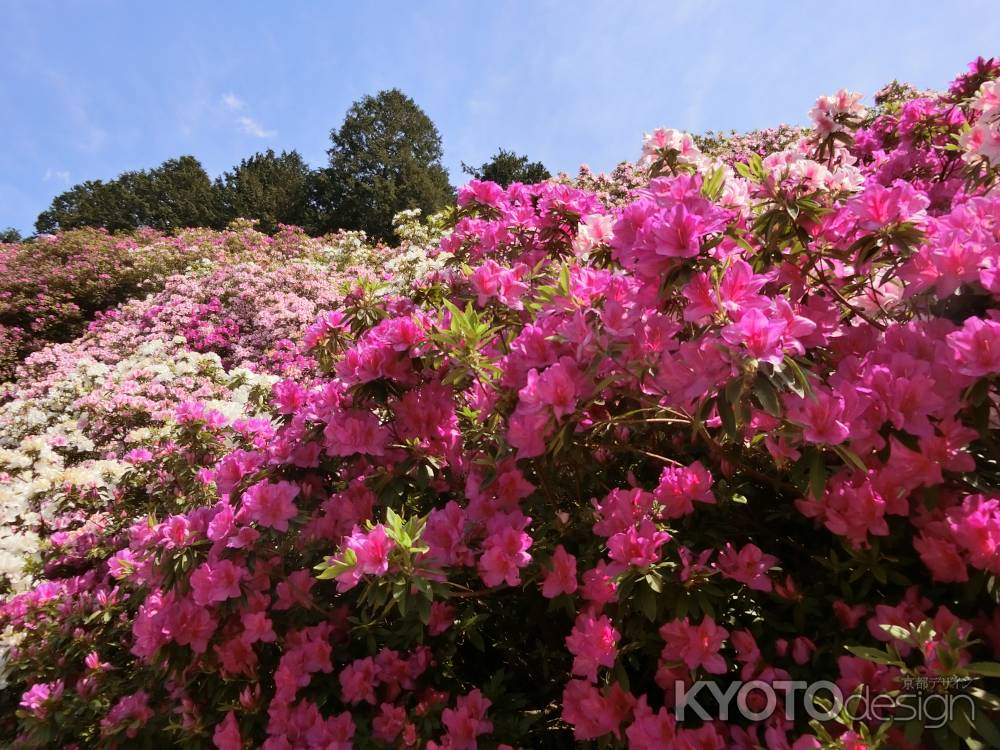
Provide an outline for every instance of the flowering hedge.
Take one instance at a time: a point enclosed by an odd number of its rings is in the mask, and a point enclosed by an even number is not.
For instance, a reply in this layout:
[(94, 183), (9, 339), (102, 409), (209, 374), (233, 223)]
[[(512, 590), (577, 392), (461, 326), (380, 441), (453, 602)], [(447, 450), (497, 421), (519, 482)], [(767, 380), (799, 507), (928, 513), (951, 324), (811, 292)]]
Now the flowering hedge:
[[(810, 131), (784, 149), (731, 162), (705, 154), (688, 134), (662, 129), (647, 136), (638, 165), (644, 184), (619, 202), (611, 178), (586, 175), (601, 192), (556, 181), (530, 186), (471, 182), (460, 190), (452, 229), (436, 249), (444, 265), (397, 295), (350, 294), (305, 330), (300, 351), (322, 369), (274, 381), (269, 405), (250, 417), (226, 414), (195, 396), (174, 406), (166, 426), (122, 458), (129, 465), (105, 492), (77, 491), (40, 551), (33, 588), (9, 598), (0, 611), (11, 639), (5, 728), (19, 746), (267, 748), (483, 747), (774, 748), (979, 747), (1000, 745), (995, 679), (1000, 675), (998, 430), (1000, 201), (1000, 62), (979, 60), (943, 94), (914, 94), (874, 113), (847, 91), (816, 101)], [(822, 680), (848, 694), (863, 689), (897, 695), (911, 682), (971, 685), (947, 724), (895, 714), (865, 719), (766, 708), (756, 701), (726, 721), (703, 690), (705, 717), (675, 711), (676, 695), (708, 680), (720, 695), (739, 680), (769, 686)]]
[(196, 260), (217, 252), (217, 248), (197, 243), (191, 237), (170, 239), (153, 232), (142, 232), (130, 237), (115, 238), (102, 231), (86, 229), (45, 236), (20, 244), (0, 245), (0, 383), (9, 376), (19, 358), (53, 340), (66, 341), (75, 337), (94, 313), (132, 297), (144, 288), (155, 287), (158, 280)]
[[(25, 585), (41, 528), (55, 521), (69, 488), (85, 487), (106, 500), (110, 482), (126, 468), (120, 459), (131, 450), (142, 447), (173, 421), (176, 406), (195, 399), (233, 418), (255, 414), (256, 392), (266, 391), (277, 375), (316, 376), (317, 361), (298, 345), (318, 313), (347, 296), (358, 301), (412, 285), (414, 274), (425, 275), (442, 260), (430, 260), (423, 249), (435, 231), (412, 214), (400, 217), (399, 228), (406, 241), (398, 248), (372, 248), (359, 233), (343, 233), (314, 241), (291, 229), (272, 239), (243, 226), (228, 232), (186, 232), (206, 245), (223, 248), (223, 260), (202, 259), (185, 272), (161, 280), (162, 290), (96, 315), (83, 336), (71, 342), (51, 345), (33, 354), (17, 367), (17, 382), (8, 386), (0, 407), (0, 580), (17, 591)], [(368, 270), (381, 264), (380, 273)]]
[[(197, 229), (181, 230), (175, 237), (147, 229), (131, 235), (112, 236), (102, 230), (84, 229), (49, 235), (20, 244), (0, 244), (0, 383), (14, 375), (17, 362), (51, 342), (71, 342), (98, 314), (138, 295), (158, 292), (173, 275), (216, 268), (231, 284), (240, 277), (253, 284), (253, 269), (236, 267), (243, 262), (265, 267), (296, 260), (313, 265), (310, 277), (334, 271), (335, 279), (325, 279), (326, 285), (367, 276), (391, 288), (399, 288), (431, 270), (424, 247), (441, 233), (420, 224), (419, 211), (400, 214), (396, 227), (405, 241), (397, 248), (370, 245), (361, 232), (344, 232), (312, 239), (295, 227), (284, 227), (272, 237), (255, 231), (250, 222), (236, 220), (226, 232)], [(171, 324), (172, 333), (208, 337), (197, 346), (209, 349), (217, 344), (216, 335), (226, 338), (239, 333), (227, 333), (225, 324), (202, 333)], [(298, 309), (291, 310), (279, 326), (298, 332)], [(192, 318), (211, 317), (213, 302), (208, 298), (201, 313), (191, 312)], [(249, 335), (265, 336), (273, 321), (256, 321), (259, 331)], [(274, 278), (269, 303), (286, 285)], [(301, 271), (290, 265), (285, 271), (292, 283)], [(190, 292), (174, 282), (174, 298)], [(250, 299), (254, 295), (249, 289), (241, 290)]]

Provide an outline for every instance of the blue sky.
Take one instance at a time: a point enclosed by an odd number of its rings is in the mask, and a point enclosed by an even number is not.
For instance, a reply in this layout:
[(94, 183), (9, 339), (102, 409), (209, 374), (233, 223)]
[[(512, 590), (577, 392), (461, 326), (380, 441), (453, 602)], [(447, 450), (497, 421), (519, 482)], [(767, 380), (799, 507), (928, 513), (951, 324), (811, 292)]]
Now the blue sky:
[(626, 0), (558, 2), (296, 2), (186, 2), (0, 0), (0, 224), (27, 232), (54, 195), (84, 178), (111, 178), (123, 170), (152, 167), (169, 157), (193, 153), (214, 177), (257, 149), (297, 149), (313, 167), (324, 163), (330, 128), (338, 127), (352, 101), (383, 88), (400, 87), (437, 123), (454, 183), (461, 181), (460, 163), (481, 164), (501, 145), (542, 161), (553, 171), (575, 171), (582, 162), (601, 170), (637, 156), (642, 133), (660, 124), (689, 130), (758, 128), (785, 122), (801, 123), (816, 96), (846, 87), (869, 94), (894, 77), (925, 87), (942, 87), (976, 55), (1000, 54), (1000, 8), (995, 1), (935, 2), (642, 2)]

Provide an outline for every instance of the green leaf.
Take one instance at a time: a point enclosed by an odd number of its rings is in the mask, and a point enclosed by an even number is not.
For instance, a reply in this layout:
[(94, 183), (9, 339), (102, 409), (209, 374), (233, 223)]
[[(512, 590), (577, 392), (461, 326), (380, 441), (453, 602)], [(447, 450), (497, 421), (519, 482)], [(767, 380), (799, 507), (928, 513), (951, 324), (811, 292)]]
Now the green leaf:
[(425, 625), (429, 623), (431, 612), (431, 599), (421, 596), (416, 598), (415, 605), (421, 622)]
[(478, 631), (478, 629), (471, 628), (466, 631), (466, 634), (470, 642), (475, 648), (481, 652), (485, 652), (485, 644), (481, 635)]
[(973, 728), (970, 718), (967, 712), (967, 706), (961, 702), (954, 702), (953, 705), (955, 710), (948, 722), (949, 729), (960, 737), (967, 738), (971, 736)]
[(725, 174), (724, 169), (720, 168), (713, 171), (705, 180), (702, 185), (702, 194), (710, 200), (717, 200), (721, 193), (725, 178)]
[(724, 429), (729, 436), (735, 439), (737, 435), (737, 427), (735, 415), (732, 406), (729, 401), (724, 392), (720, 392), (716, 399), (716, 405)]
[(910, 719), (905, 723), (904, 730), (904, 738), (911, 744), (916, 745), (921, 737), (923, 736), (924, 728), (922, 722), (916, 719)]
[(859, 456), (847, 447), (840, 445), (834, 445), (833, 448), (846, 463), (862, 471), (867, 471), (867, 467)]
[(965, 667), (966, 671), (989, 677), (1000, 677), (1000, 663), (994, 662), (974, 662), (969, 664)]
[(826, 480), (825, 465), (822, 453), (818, 451), (814, 451), (810, 460), (809, 475), (809, 493), (814, 499), (819, 500), (824, 496)]
[(759, 403), (764, 410), (773, 416), (780, 416), (781, 412), (780, 402), (778, 393), (772, 382), (766, 377), (762, 373), (758, 373), (753, 385), (753, 389)]
[(1000, 731), (984, 710), (978, 710), (974, 712), (973, 721), (973, 725), (977, 734), (986, 742), (988, 746), (996, 748), (1000, 747)]
[(643, 613), (650, 622), (655, 622), (657, 615), (657, 600), (656, 593), (650, 588), (642, 587), (637, 597), (640, 608)]
[(951, 732), (945, 727), (937, 727), (931, 731), (937, 743), (942, 750), (958, 750), (960, 743), (960, 738)]
[(804, 392), (812, 398), (813, 393), (807, 377), (799, 364), (790, 356), (786, 356), (783, 363), (790, 369)]
[(899, 640), (906, 641), (910, 638), (911, 634), (910, 629), (896, 625), (882, 623), (884, 624), (880, 624), (880, 628), (893, 637)]
[(400, 529), (403, 522), (401, 517), (391, 508), (386, 508), (386, 519), (387, 525), (394, 529)]
[(885, 652), (875, 648), (860, 646), (847, 646), (846, 649), (856, 656), (878, 664), (902, 666), (902, 662), (893, 659)]
[(651, 590), (657, 593), (662, 592), (662, 578), (658, 573), (654, 572), (646, 573), (645, 579)]
[(614, 677), (617, 683), (626, 691), (630, 691), (630, 681), (626, 671), (622, 663), (619, 660), (615, 665), (613, 672)]

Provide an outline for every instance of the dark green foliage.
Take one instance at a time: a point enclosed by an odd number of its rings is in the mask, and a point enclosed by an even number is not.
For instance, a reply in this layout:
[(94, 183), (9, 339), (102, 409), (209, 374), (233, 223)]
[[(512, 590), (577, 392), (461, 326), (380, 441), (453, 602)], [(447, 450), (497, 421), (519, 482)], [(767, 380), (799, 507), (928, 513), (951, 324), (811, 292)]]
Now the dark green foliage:
[(373, 238), (391, 241), (393, 235), (392, 216), (401, 210), (419, 208), (427, 215), (446, 205), (453, 198), (453, 191), (442, 163), (441, 138), (433, 122), (411, 99), (396, 88), (365, 97), (350, 108), (340, 129), (332, 131), (328, 167), (318, 175), (313, 190), (313, 204), (319, 230), (342, 228), (363, 230)]
[[(259, 230), (272, 234), (281, 223), (300, 226), (315, 234), (342, 228), (363, 230), (375, 240), (393, 241), (392, 217), (401, 210), (419, 208), (428, 216), (449, 203), (455, 196), (442, 160), (441, 138), (432, 120), (408, 97), (394, 88), (354, 102), (339, 130), (332, 131), (328, 167), (312, 172), (297, 151), (255, 153), (212, 183), (199, 161), (190, 155), (172, 159), (151, 170), (128, 171), (109, 181), (88, 180), (56, 196), (48, 209), (40, 214), (34, 227), (40, 234), (87, 227), (104, 228), (113, 233), (146, 227), (167, 231), (187, 227), (221, 228), (236, 217), (257, 220)], [(507, 174), (512, 168), (523, 182), (549, 177), (543, 166), (502, 150), (493, 161), (482, 167), (489, 174)], [(506, 178), (488, 177), (507, 184)]]
[(551, 175), (545, 166), (540, 162), (529, 162), (527, 156), (519, 155), (514, 152), (499, 148), (496, 154), (488, 161), (478, 167), (472, 167), (462, 162), (462, 171), (478, 180), (494, 182), (505, 188), (516, 181), (526, 184), (532, 184), (549, 179)]
[(0, 243), (17, 243), (21, 241), (22, 237), (19, 231), (11, 227), (9, 227), (0, 231)]
[(237, 218), (255, 219), (259, 222), (258, 229), (263, 232), (273, 233), (279, 224), (305, 226), (307, 222), (307, 209), (311, 177), (309, 168), (297, 151), (283, 152), (278, 156), (269, 148), (265, 153), (257, 153), (243, 160), (231, 172), (227, 172), (215, 182), (221, 215), (227, 221)]
[(111, 181), (86, 181), (55, 197), (49, 209), (40, 214), (35, 226), (39, 233), (85, 227), (102, 227), (110, 231), (132, 230), (145, 226), (165, 231), (185, 227), (216, 227), (221, 223), (212, 182), (198, 160), (192, 156), (183, 156), (163, 162), (155, 169), (126, 172)]

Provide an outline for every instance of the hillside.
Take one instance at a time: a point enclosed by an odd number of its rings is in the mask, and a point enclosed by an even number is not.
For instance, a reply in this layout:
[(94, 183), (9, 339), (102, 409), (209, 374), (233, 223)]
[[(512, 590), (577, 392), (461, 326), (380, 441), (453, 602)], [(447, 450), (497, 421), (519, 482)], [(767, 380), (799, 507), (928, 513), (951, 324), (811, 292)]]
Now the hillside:
[[(0, 742), (19, 748), (499, 748), (888, 748), (1000, 746), (1000, 584), (1000, 394), (1000, 62), (978, 60), (943, 93), (891, 86), (869, 106), (848, 90), (818, 98), (809, 128), (699, 137), (663, 128), (646, 135), (635, 164), (527, 185), (472, 181), (458, 189), (457, 205), (431, 217), (397, 215), (395, 247), (346, 231), (313, 238), (285, 225), (269, 236), (238, 220), (225, 230), (68, 231), (0, 247), (0, 424), (0, 574), (3, 578)], [(890, 700), (892, 711), (850, 715), (799, 700), (816, 683), (836, 703), (857, 692)], [(946, 722), (924, 713), (927, 690), (951, 700)]]

